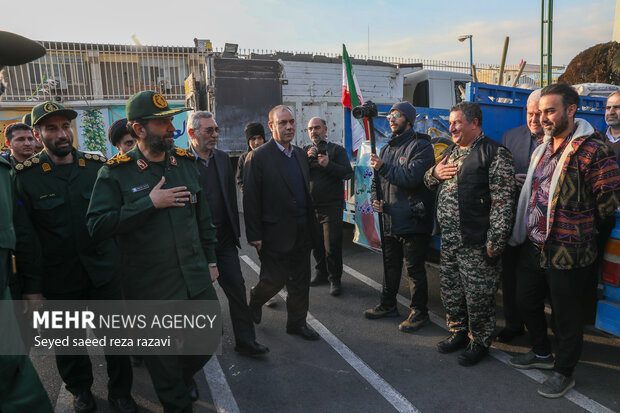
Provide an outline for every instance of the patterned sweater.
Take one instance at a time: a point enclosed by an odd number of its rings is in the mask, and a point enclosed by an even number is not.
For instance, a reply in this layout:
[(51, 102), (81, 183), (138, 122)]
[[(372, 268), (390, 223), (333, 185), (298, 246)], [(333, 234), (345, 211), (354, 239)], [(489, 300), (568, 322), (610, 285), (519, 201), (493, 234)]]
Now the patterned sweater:
[[(540, 267), (544, 268), (569, 269), (584, 267), (594, 262), (597, 256), (596, 241), (596, 222), (613, 214), (620, 203), (620, 172), (613, 153), (609, 146), (600, 140), (593, 127), (583, 119), (575, 119), (576, 128), (572, 138), (562, 154), (553, 174), (548, 194), (553, 194), (547, 208), (546, 231), (547, 235), (542, 248)], [(531, 194), (534, 171), (544, 153), (546, 144), (553, 137), (545, 135), (544, 144), (537, 148), (532, 156), (527, 175), (518, 203), (515, 226), (509, 244), (518, 245), (524, 242), (527, 236), (527, 210)]]

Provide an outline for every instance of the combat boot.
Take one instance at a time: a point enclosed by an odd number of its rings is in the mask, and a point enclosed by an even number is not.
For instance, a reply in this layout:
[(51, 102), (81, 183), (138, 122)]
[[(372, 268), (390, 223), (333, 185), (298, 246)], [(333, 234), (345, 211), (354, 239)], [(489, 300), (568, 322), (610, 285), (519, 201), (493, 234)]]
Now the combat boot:
[(379, 303), (375, 308), (366, 310), (364, 314), (366, 318), (371, 319), (377, 319), (385, 317), (398, 317), (399, 315), (398, 311), (396, 306), (390, 307), (385, 307)]
[(453, 332), (445, 339), (441, 341), (437, 344), (437, 348), (438, 352), (443, 353), (450, 353), (464, 347), (468, 344), (469, 340), (467, 331), (461, 330), (462, 331)]
[(400, 331), (409, 333), (414, 332), (418, 330), (424, 326), (430, 324), (430, 319), (428, 314), (423, 314), (414, 310), (413, 309), (407, 319), (402, 322), (398, 327)]
[(484, 358), (488, 353), (488, 348), (474, 341), (471, 341), (467, 348), (458, 358), (458, 363), (463, 366), (472, 366), (476, 364)]

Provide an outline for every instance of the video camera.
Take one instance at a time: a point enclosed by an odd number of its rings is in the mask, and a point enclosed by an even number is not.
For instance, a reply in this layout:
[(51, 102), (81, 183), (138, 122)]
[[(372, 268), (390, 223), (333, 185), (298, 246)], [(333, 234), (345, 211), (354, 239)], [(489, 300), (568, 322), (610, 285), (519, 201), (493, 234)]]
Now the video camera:
[(376, 105), (372, 101), (368, 101), (361, 105), (356, 107), (352, 109), (352, 114), (356, 119), (367, 118), (372, 118), (378, 116), (378, 110)]

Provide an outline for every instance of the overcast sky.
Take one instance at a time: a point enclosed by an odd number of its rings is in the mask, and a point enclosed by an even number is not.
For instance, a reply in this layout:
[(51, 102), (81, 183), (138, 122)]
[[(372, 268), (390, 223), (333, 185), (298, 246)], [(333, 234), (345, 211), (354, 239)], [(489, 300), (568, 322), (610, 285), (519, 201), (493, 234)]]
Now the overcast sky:
[[(139, 1), (131, 0), (75, 1), (9, 0), (3, 3), (1, 29), (18, 33), (37, 40), (130, 44), (133, 33), (144, 45), (193, 46), (193, 37), (210, 39), (215, 47), (222, 47), (226, 42), (239, 44), (240, 48), (268, 49), (308, 52), (340, 52), (342, 43), (346, 44), (350, 54), (366, 56), (369, 44), (371, 55), (452, 60), (467, 62), (469, 58), (469, 44), (457, 42), (458, 35), (472, 34), (474, 63), (499, 63), (505, 36), (510, 36), (507, 64), (517, 64), (523, 59), (533, 64), (540, 63), (540, 0), (502, 1), (480, 0), (473, 2), (439, 0), (419, 1), (389, 0), (367, 0), (349, 1), (327, 0), (222, 0)], [(596, 44), (611, 41), (616, 2), (612, 0), (564, 0), (555, 2), (553, 32), (553, 64), (567, 64), (579, 52)], [(367, 35), (370, 26), (370, 43)]]

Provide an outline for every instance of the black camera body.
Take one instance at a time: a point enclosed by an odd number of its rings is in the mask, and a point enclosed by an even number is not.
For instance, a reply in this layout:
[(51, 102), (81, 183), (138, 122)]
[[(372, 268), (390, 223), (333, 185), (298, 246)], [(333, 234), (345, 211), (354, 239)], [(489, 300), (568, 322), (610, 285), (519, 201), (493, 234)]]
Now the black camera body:
[(316, 145), (317, 149), (317, 153), (321, 155), (326, 155), (328, 146), (327, 142), (323, 140), (320, 140)]
[(372, 101), (368, 101), (362, 105), (356, 107), (352, 109), (352, 114), (356, 119), (367, 118), (372, 118), (378, 116), (378, 110), (376, 105)]

